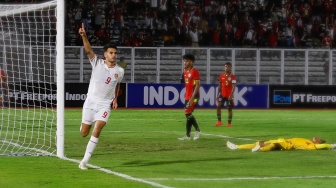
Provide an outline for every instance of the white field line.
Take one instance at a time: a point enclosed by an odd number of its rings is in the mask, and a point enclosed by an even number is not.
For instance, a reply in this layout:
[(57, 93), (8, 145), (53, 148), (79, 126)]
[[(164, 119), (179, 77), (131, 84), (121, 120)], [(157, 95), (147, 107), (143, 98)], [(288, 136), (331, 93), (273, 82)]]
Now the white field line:
[[(168, 179), (170, 178), (149, 178), (145, 179), (137, 178), (124, 174), (117, 172), (112, 171), (108, 169), (107, 169), (97, 166), (91, 164), (87, 164), (88, 167), (93, 168), (106, 173), (108, 174), (112, 174), (126, 179), (136, 181), (147, 184), (154, 186), (152, 187), (167, 188), (173, 188), (168, 186), (167, 186), (157, 183), (149, 181), (152, 180), (175, 180), (180, 181), (184, 180), (185, 181), (189, 181), (188, 178), (184, 179), (180, 178)], [(207, 134), (203, 133), (203, 135), (219, 137), (226, 138), (233, 138), (235, 137), (223, 136), (224, 135)], [(81, 162), (78, 160), (65, 157), (64, 156), (63, 160), (65, 160), (77, 163), (79, 164)], [(178, 131), (154, 131), (152, 132), (171, 133), (181, 133)], [(104, 131), (107, 132), (141, 132), (139, 131)], [(252, 139), (243, 138), (237, 138), (239, 139), (250, 140)], [(203, 182), (205, 180), (204, 178)]]
[[(158, 183), (152, 182), (150, 181), (224, 181), (245, 180), (264, 180), (281, 179), (279, 180), (288, 179), (319, 179), (336, 178), (336, 175), (326, 176), (302, 176), (282, 177), (278, 176), (272, 177), (251, 177), (219, 178), (142, 178), (137, 178), (124, 174), (117, 172), (112, 171), (101, 167), (90, 164), (87, 165), (87, 166), (109, 174), (112, 174), (126, 179), (140, 182), (151, 185), (155, 187), (166, 188), (172, 188)], [(248, 140), (252, 141), (255, 139), (245, 138), (240, 138), (221, 135), (202, 133), (202, 135), (217, 137), (223, 138), (227, 138), (243, 140)], [(177, 134), (181, 132), (179, 131), (148, 131), (150, 132), (171, 133), (175, 133)], [(72, 159), (64, 157), (62, 159), (74, 162), (79, 164), (81, 162), (78, 160)], [(104, 131), (107, 132), (144, 132), (142, 131)]]
[(222, 181), (247, 180), (268, 180), (277, 179), (281, 180), (290, 179), (325, 179), (336, 178), (336, 175), (331, 175), (329, 176), (290, 176), (282, 177), (278, 176), (270, 177), (245, 177), (227, 178), (146, 178), (146, 180), (159, 181)]
[[(126, 179), (136, 181), (147, 184), (154, 186), (152, 187), (165, 188), (171, 188), (173, 187), (166, 186), (158, 183), (152, 182), (151, 181), (139, 178), (136, 178), (129, 175), (124, 174), (117, 172), (112, 171), (108, 169), (107, 169), (97, 166), (91, 164), (87, 164), (88, 167), (93, 168), (100, 171), (104, 172), (108, 174), (112, 174), (123, 178)], [(77, 163), (79, 164), (81, 162), (78, 160), (72, 159), (65, 157), (64, 156), (63, 160), (65, 160)], [(78, 170), (80, 170), (79, 168)]]

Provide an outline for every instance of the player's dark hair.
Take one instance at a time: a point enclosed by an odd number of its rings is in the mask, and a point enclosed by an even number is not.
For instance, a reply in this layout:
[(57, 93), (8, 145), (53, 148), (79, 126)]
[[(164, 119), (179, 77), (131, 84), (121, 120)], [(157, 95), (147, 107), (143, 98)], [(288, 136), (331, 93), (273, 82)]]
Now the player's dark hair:
[(117, 46), (115, 44), (109, 43), (110, 44), (106, 44), (103, 49), (105, 53), (109, 48), (113, 48), (117, 50)]
[(185, 54), (184, 56), (183, 54), (183, 59), (191, 60), (193, 63), (195, 60), (195, 58), (193, 54)]
[(226, 62), (225, 65), (230, 65), (228, 66), (232, 67), (232, 64), (230, 62)]

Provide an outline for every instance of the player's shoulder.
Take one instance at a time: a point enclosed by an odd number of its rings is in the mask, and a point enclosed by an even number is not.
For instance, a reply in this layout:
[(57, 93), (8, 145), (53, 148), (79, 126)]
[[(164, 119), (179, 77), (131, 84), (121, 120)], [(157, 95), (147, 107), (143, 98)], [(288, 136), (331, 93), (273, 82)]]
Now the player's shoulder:
[(231, 72), (231, 77), (234, 78), (236, 78), (236, 75), (232, 73)]
[(200, 71), (195, 67), (194, 66), (191, 70), (191, 71), (199, 73), (198, 72)]

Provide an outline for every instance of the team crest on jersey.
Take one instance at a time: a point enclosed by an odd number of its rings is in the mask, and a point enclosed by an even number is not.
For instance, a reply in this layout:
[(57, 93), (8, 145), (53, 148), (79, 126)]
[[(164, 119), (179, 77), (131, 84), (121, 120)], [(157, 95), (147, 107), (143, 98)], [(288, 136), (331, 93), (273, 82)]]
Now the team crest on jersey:
[(117, 79), (118, 78), (118, 74), (116, 74), (113, 76)]
[(229, 77), (228, 80), (231, 81), (231, 77)]
[(191, 77), (191, 73), (190, 74), (189, 72), (188, 77)]

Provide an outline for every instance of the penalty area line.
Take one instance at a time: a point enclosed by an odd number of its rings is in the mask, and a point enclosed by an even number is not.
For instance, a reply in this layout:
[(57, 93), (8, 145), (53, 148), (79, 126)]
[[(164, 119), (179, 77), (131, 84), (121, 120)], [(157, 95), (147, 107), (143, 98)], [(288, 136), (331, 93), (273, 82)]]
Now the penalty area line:
[[(166, 186), (158, 183), (152, 182), (151, 181), (139, 178), (136, 178), (126, 174), (124, 174), (117, 172), (112, 171), (108, 169), (107, 169), (97, 166), (91, 164), (87, 164), (88, 167), (104, 172), (108, 174), (112, 174), (116, 176), (118, 176), (122, 178), (126, 179), (143, 183), (151, 185), (154, 187), (163, 188), (171, 188), (173, 187)], [(71, 159), (72, 158), (63, 157), (61, 159), (77, 163), (79, 164), (80, 162), (79, 160)], [(77, 169), (81, 171), (83, 170)]]

